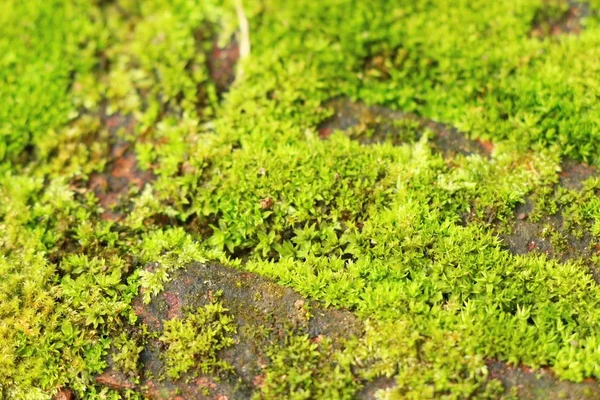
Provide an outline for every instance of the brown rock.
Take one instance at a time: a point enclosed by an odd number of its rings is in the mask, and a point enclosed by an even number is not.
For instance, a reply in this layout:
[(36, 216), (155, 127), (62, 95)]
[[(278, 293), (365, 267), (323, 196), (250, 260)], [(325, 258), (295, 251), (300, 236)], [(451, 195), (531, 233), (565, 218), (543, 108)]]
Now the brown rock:
[(274, 203), (273, 199), (270, 197), (266, 197), (260, 200), (260, 205), (263, 210), (266, 210), (271, 209)]
[(73, 398), (73, 392), (68, 388), (63, 388), (58, 391), (58, 393), (54, 396), (54, 400), (72, 400)]

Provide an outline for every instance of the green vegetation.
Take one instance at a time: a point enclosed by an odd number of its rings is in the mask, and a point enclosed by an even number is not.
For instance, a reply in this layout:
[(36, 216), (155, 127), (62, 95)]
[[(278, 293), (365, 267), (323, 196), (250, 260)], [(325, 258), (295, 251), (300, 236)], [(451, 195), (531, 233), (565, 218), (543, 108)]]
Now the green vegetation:
[[(140, 294), (148, 304), (175, 272), (193, 261), (213, 261), (266, 276), (328, 306), (349, 309), (365, 322), (365, 335), (337, 344), (291, 333), (271, 351), (259, 397), (352, 398), (364, 383), (380, 377), (394, 378), (397, 386), (379, 394), (395, 398), (497, 398), (504, 393), (499, 381), (489, 379), (485, 360), (494, 359), (535, 368), (548, 365), (561, 380), (600, 379), (600, 288), (581, 259), (562, 262), (538, 254), (512, 255), (496, 233), (510, 231), (515, 207), (532, 197), (536, 204), (531, 221), (560, 212), (565, 216), (562, 232), (547, 230), (548, 239), (562, 247), (570, 245), (562, 235), (589, 236), (590, 247), (600, 243), (599, 180), (592, 176), (579, 190), (557, 187), (562, 162), (569, 159), (600, 165), (599, 2), (587, 2), (579, 33), (554, 36), (531, 34), (536, 25), (546, 32), (569, 13), (569, 2), (556, 0), (474, 1), (243, 0), (250, 27), (251, 55), (239, 61), (229, 77), (214, 62), (241, 42), (234, 2), (214, 0), (4, 1), (0, 5), (0, 284), (0, 398), (49, 398), (66, 386), (81, 398), (116, 398), (130, 395), (100, 387), (93, 379), (107, 368), (109, 358), (130, 377), (140, 378), (143, 340), (130, 334), (140, 326), (131, 301)], [(354, 139), (373, 134), (365, 120), (352, 130), (321, 137), (318, 125), (333, 114), (326, 101), (341, 96), (410, 113), (456, 127), (468, 137), (493, 141), (492, 154), (444, 156), (433, 150), (431, 135), (413, 121), (395, 121), (393, 140), (365, 145)], [(175, 379), (195, 370), (207, 375), (231, 368), (220, 361), (218, 351), (235, 343), (235, 316), (217, 301), (179, 319), (164, 320), (160, 340), (165, 343), (166, 378)], [(115, 145), (127, 141), (140, 169), (151, 172), (152, 180), (135, 180)], [(112, 178), (128, 179), (126, 190), (113, 189)], [(98, 194), (95, 185), (104, 179), (111, 194)], [(222, 81), (233, 80), (227, 92), (222, 92)]]
[[(105, 40), (100, 22), (101, 14), (88, 1), (36, 0), (29, 2), (7, 1), (0, 5), (0, 23), (2, 27), (0, 70), (0, 101), (2, 105), (0, 113), (0, 159), (12, 160), (27, 159), (23, 151), (32, 147), (42, 146), (47, 132), (60, 128), (78, 115), (75, 96), (68, 91), (73, 84), (73, 76), (87, 76), (96, 64), (95, 53), (103, 48)], [(8, 170), (5, 164), (2, 171)]]
[(134, 338), (130, 338), (127, 334), (123, 333), (114, 339), (113, 343), (118, 350), (118, 352), (112, 357), (115, 364), (119, 370), (132, 375), (137, 379), (136, 375), (139, 369), (140, 359), (140, 353), (143, 351), (144, 347), (139, 344)]
[(190, 313), (183, 319), (174, 319), (164, 322), (164, 333), (159, 339), (168, 346), (164, 355), (166, 359), (167, 375), (172, 378), (179, 378), (182, 374), (187, 372), (194, 367), (204, 374), (230, 370), (232, 367), (217, 357), (217, 352), (232, 345), (233, 341), (231, 336), (237, 332), (232, 316), (227, 314), (227, 310), (221, 303), (217, 302), (199, 308), (195, 313)]
[(256, 395), (255, 399), (279, 399), (283, 398), (295, 400), (321, 398), (319, 399), (351, 398), (356, 390), (356, 381), (351, 372), (351, 360), (340, 353), (333, 350), (330, 341), (326, 339), (322, 340), (318, 343), (312, 342), (307, 336), (292, 336), (284, 346), (272, 349), (271, 354), (272, 362), (267, 372), (261, 393)]

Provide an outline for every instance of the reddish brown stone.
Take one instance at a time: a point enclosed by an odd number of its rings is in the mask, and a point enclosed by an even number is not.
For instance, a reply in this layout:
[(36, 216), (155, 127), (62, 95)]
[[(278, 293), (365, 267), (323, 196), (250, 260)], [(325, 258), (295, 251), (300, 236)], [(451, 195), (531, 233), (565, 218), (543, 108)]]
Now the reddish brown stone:
[(200, 377), (195, 380), (195, 382), (199, 387), (204, 388), (213, 389), (217, 387), (217, 385), (214, 381), (214, 380), (208, 377)]
[(135, 126), (135, 120), (131, 117), (126, 117), (116, 114), (105, 118), (105, 125), (111, 132), (113, 144), (110, 149), (110, 160), (103, 172), (92, 174), (87, 185), (88, 189), (94, 191), (104, 211), (101, 217), (106, 220), (117, 221), (124, 217), (124, 213), (112, 210), (120, 206), (125, 206), (128, 192), (132, 185), (141, 188), (154, 179), (152, 172), (140, 170), (131, 144), (124, 141), (117, 136), (118, 129), (123, 128), (132, 133)]
[(264, 385), (265, 377), (264, 375), (258, 375), (254, 377), (253, 381), (253, 385), (258, 388), (260, 388)]
[(211, 80), (215, 83), (218, 93), (226, 92), (235, 79), (235, 67), (239, 58), (239, 47), (236, 41), (232, 40), (229, 44), (224, 47), (220, 47), (216, 41), (214, 44), (208, 60), (208, 64)]
[(95, 378), (97, 383), (111, 388), (117, 390), (129, 389), (133, 389), (136, 387), (134, 383), (129, 382), (127, 378), (123, 375), (117, 372), (113, 371), (106, 371), (100, 375)]
[(519, 399), (527, 400), (548, 399), (554, 400), (565, 399), (575, 400), (592, 399), (596, 399), (600, 398), (600, 388), (596, 380), (584, 380), (584, 382), (576, 383), (557, 379), (553, 372), (548, 368), (543, 368), (535, 369), (521, 365), (516, 366), (512, 366), (502, 362), (492, 360), (486, 363), (489, 372), (488, 379), (497, 379), (501, 381), (505, 387), (505, 393), (512, 393), (518, 395)]
[(58, 393), (54, 396), (54, 400), (72, 400), (73, 398), (73, 392), (68, 388), (63, 388), (58, 391)]
[(585, 2), (569, 1), (569, 8), (559, 18), (551, 18), (539, 16), (535, 20), (532, 28), (530, 34), (531, 37), (542, 38), (552, 36), (556, 36), (568, 34), (577, 35), (581, 33), (583, 28), (581, 19), (589, 13), (589, 5)]
[(488, 140), (477, 139), (476, 141), (479, 143), (483, 150), (489, 154), (491, 154), (492, 153), (494, 149), (494, 145), (492, 141)]
[[(410, 113), (403, 112), (380, 106), (370, 106), (360, 102), (355, 102), (345, 98), (334, 98), (323, 105), (333, 110), (333, 115), (318, 126), (319, 136), (323, 139), (327, 138), (333, 131), (338, 130), (345, 132), (354, 132), (349, 136), (365, 145), (386, 142), (399, 145), (406, 143), (406, 139), (397, 125), (398, 121), (413, 122), (418, 128), (416, 133), (419, 137), (427, 130), (433, 133), (430, 143), (435, 151), (442, 153), (445, 157), (450, 159), (459, 154), (465, 155), (478, 154), (488, 157), (494, 146), (491, 142), (471, 140), (456, 129), (448, 125)], [(360, 134), (361, 130), (370, 131), (369, 135)]]
[(591, 177), (599, 175), (596, 168), (587, 164), (571, 161), (567, 161), (562, 166), (559, 176), (561, 185), (569, 189), (581, 189), (583, 181)]
[(168, 306), (168, 313), (167, 315), (169, 319), (177, 318), (181, 316), (181, 300), (177, 293), (171, 293), (165, 293), (165, 300)]
[(319, 132), (319, 136), (323, 139), (327, 138), (329, 136), (333, 133), (333, 129), (329, 128), (321, 128), (317, 131)]
[[(254, 273), (245, 272), (215, 264), (192, 263), (185, 268), (174, 272), (161, 293), (152, 297), (150, 304), (142, 304), (143, 293), (134, 299), (133, 306), (140, 323), (147, 325), (149, 331), (160, 335), (164, 321), (180, 314), (182, 310), (194, 310), (215, 300), (219, 300), (234, 318), (237, 329), (233, 345), (219, 352), (218, 357), (232, 366), (235, 371), (221, 374), (195, 376), (200, 370), (191, 371), (178, 380), (164, 379), (164, 345), (155, 337), (148, 340), (140, 357), (140, 373), (141, 381), (135, 390), (152, 399), (172, 399), (176, 396), (182, 396), (187, 399), (210, 399), (223, 398), (236, 399), (249, 398), (264, 381), (264, 370), (269, 361), (268, 349), (282, 344), (291, 333), (331, 339), (334, 346), (341, 346), (342, 339), (362, 334), (362, 324), (353, 314), (345, 310), (327, 309), (316, 303), (304, 298), (291, 289), (283, 287)], [(123, 384), (117, 373), (110, 368), (98, 378), (100, 384), (115, 387)], [(311, 316), (304, 314), (304, 306), (310, 306)], [(152, 264), (145, 269), (152, 270)]]
[(266, 197), (260, 200), (260, 205), (263, 210), (266, 210), (271, 209), (274, 203), (273, 199), (270, 197)]

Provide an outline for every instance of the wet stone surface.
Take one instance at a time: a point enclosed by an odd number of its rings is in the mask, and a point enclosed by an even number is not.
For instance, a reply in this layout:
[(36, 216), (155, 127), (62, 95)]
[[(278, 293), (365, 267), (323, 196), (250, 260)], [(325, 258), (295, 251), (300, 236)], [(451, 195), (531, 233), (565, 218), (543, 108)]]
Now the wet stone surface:
[(507, 393), (517, 395), (520, 400), (535, 400), (539, 399), (550, 400), (591, 400), (600, 399), (600, 387), (597, 382), (592, 380), (576, 383), (556, 380), (553, 376), (551, 372), (545, 369), (539, 370), (533, 370), (521, 367), (510, 367), (503, 363), (497, 362), (490, 362), (488, 365), (489, 377), (501, 380), (505, 387)]
[(560, 13), (549, 11), (551, 8), (548, 4), (535, 18), (532, 29), (530, 33), (532, 37), (542, 38), (552, 36), (556, 36), (568, 34), (578, 35), (583, 30), (582, 21), (591, 11), (588, 3), (569, 0), (564, 5), (564, 9)]
[(583, 186), (583, 182), (587, 179), (599, 175), (599, 174), (596, 168), (586, 164), (573, 161), (565, 161), (562, 166), (562, 170), (559, 175), (559, 185), (565, 188), (569, 189), (580, 190)]
[[(582, 229), (580, 234), (576, 235), (565, 226), (565, 211), (559, 209), (556, 214), (543, 214), (538, 220), (530, 217), (535, 209), (534, 199), (529, 199), (526, 203), (515, 207), (514, 217), (510, 224), (510, 232), (501, 234), (501, 238), (512, 253), (522, 255), (530, 253), (540, 253), (563, 262), (574, 260), (580, 262), (588, 267), (596, 282), (600, 282), (600, 273), (589, 257), (600, 254), (600, 249), (595, 243), (589, 229)], [(583, 189), (583, 182), (587, 179), (598, 176), (598, 171), (593, 167), (585, 164), (567, 160), (562, 166), (558, 184), (553, 188), (554, 192), (562, 188), (570, 190), (579, 191)]]
[(151, 332), (161, 332), (163, 321), (182, 316), (186, 312), (208, 304), (218, 291), (223, 291), (219, 299), (234, 317), (237, 328), (234, 345), (220, 352), (219, 357), (232, 365), (236, 373), (219, 376), (190, 375), (175, 381), (157, 379), (164, 374), (164, 366), (161, 354), (163, 348), (158, 340), (150, 339), (141, 355), (143, 366), (141, 384), (135, 384), (118, 371), (110, 368), (96, 379), (97, 383), (117, 389), (133, 388), (154, 399), (168, 399), (177, 396), (190, 399), (214, 398), (247, 399), (260, 385), (264, 377), (264, 369), (268, 362), (267, 351), (270, 346), (284, 344), (287, 336), (291, 334), (307, 334), (312, 338), (327, 336), (338, 346), (342, 339), (362, 335), (362, 324), (352, 313), (342, 310), (326, 309), (304, 298), (289, 288), (285, 288), (255, 274), (213, 264), (192, 263), (185, 269), (175, 273), (163, 292), (153, 298), (150, 304), (144, 305), (139, 296), (134, 302), (134, 308), (142, 323), (146, 324)]
[(324, 107), (333, 110), (333, 115), (318, 127), (321, 138), (325, 139), (335, 131), (343, 131), (351, 137), (364, 144), (371, 144), (389, 142), (395, 145), (417, 141), (426, 130), (430, 135), (429, 140), (434, 150), (441, 153), (447, 158), (459, 154), (466, 155), (477, 154), (488, 157), (494, 147), (491, 142), (471, 140), (454, 128), (413, 114), (396, 111), (380, 106), (369, 106), (363, 103), (353, 102), (345, 98), (336, 98), (326, 103)]
[(111, 146), (110, 147), (109, 162), (103, 172), (91, 174), (87, 187), (95, 193), (104, 211), (101, 218), (108, 220), (118, 220), (124, 217), (124, 213), (116, 209), (125, 205), (129, 189), (134, 186), (140, 189), (147, 183), (155, 179), (152, 172), (139, 170), (133, 145), (119, 137), (118, 132), (121, 128), (132, 133), (136, 121), (130, 116), (123, 116), (119, 114), (104, 117), (104, 124), (110, 133)]
[[(585, 232), (582, 237), (575, 237), (563, 229), (563, 216), (559, 213), (554, 215), (544, 216), (535, 221), (529, 221), (529, 215), (533, 208), (532, 202), (528, 201), (527, 203), (516, 207), (515, 212), (516, 216), (511, 227), (511, 234), (501, 235), (507, 245), (509, 250), (514, 254), (520, 255), (535, 252), (544, 254), (550, 257), (558, 259), (562, 261), (572, 260), (580, 258), (584, 259), (590, 256), (592, 251), (590, 247), (591, 237), (588, 232)], [(559, 232), (563, 237), (559, 246), (550, 238), (549, 231)]]

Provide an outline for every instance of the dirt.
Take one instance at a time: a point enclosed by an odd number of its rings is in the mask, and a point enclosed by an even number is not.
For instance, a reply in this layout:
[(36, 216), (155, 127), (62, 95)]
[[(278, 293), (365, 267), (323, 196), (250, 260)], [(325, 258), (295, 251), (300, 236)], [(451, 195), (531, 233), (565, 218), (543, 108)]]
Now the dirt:
[(421, 117), (415, 114), (402, 112), (379, 106), (370, 106), (360, 102), (353, 102), (345, 98), (336, 98), (326, 103), (324, 107), (333, 110), (333, 115), (319, 126), (318, 130), (321, 138), (325, 139), (335, 131), (343, 131), (353, 138), (366, 145), (371, 144), (389, 142), (395, 145), (417, 141), (425, 130), (431, 133), (430, 141), (435, 151), (442, 153), (445, 158), (451, 158), (458, 154), (466, 155), (477, 154), (488, 157), (493, 150), (493, 143), (486, 141), (469, 140), (465, 135), (456, 129), (445, 124)]
[(234, 317), (238, 330), (234, 345), (220, 352), (219, 357), (232, 365), (236, 373), (218, 377), (208, 376), (188, 376), (177, 381), (157, 379), (164, 374), (164, 365), (160, 355), (163, 348), (158, 340), (150, 339), (141, 355), (143, 364), (141, 384), (135, 384), (125, 375), (110, 368), (95, 379), (97, 383), (118, 389), (133, 388), (155, 399), (174, 398), (176, 393), (184, 398), (202, 399), (223, 396), (229, 399), (248, 399), (264, 378), (264, 369), (268, 362), (266, 350), (271, 346), (284, 344), (287, 336), (291, 334), (306, 334), (313, 338), (330, 337), (336, 346), (340, 346), (343, 339), (362, 335), (362, 323), (349, 311), (324, 308), (294, 292), (258, 275), (214, 264), (191, 263), (188, 267), (173, 274), (173, 279), (165, 286), (165, 290), (153, 299), (150, 304), (144, 305), (139, 297), (134, 300), (134, 308), (142, 323), (146, 324), (152, 332), (161, 332), (163, 321), (179, 317), (187, 310), (192, 310), (211, 301), (219, 290), (223, 292), (219, 299)]

